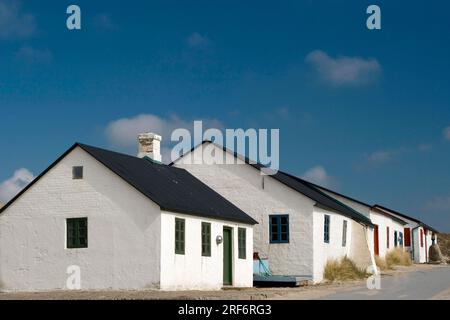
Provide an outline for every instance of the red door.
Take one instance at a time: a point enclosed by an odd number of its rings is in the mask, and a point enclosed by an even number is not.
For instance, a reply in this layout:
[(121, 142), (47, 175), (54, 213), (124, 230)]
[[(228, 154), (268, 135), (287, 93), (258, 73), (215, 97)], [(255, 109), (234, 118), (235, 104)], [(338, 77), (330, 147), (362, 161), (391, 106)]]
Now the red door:
[(425, 254), (426, 262), (428, 262), (428, 247), (427, 240), (428, 230), (425, 229)]
[(410, 247), (411, 245), (411, 232), (410, 228), (404, 228), (404, 239), (405, 237), (404, 241), (405, 247)]
[(375, 255), (379, 256), (379, 234), (378, 225), (375, 225), (374, 228), (374, 249)]

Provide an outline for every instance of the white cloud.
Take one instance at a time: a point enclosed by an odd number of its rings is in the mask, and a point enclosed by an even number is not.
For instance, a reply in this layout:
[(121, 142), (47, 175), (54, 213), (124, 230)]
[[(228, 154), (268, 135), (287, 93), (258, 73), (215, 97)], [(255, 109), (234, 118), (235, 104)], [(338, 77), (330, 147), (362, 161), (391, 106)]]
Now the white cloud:
[(31, 182), (34, 178), (33, 174), (28, 170), (24, 168), (15, 171), (13, 177), (5, 181), (0, 184), (0, 201), (5, 203), (12, 199), (12, 198)]
[(372, 153), (367, 156), (367, 161), (372, 164), (377, 165), (383, 164), (392, 160), (396, 152), (392, 151), (385, 150), (381, 150)]
[(186, 41), (189, 46), (192, 47), (198, 47), (206, 45), (210, 43), (210, 41), (207, 37), (202, 35), (197, 32), (195, 32), (193, 33), (187, 37)]
[(445, 139), (450, 141), (450, 126), (448, 127), (446, 127), (443, 132), (444, 137)]
[(21, 2), (14, 0), (6, 0), (4, 1), (0, 1), (0, 39), (21, 39), (29, 37), (35, 34), (37, 30), (35, 18), (32, 14), (22, 12)]
[(305, 180), (327, 188), (336, 188), (337, 186), (335, 179), (328, 175), (328, 174), (323, 166), (318, 165), (318, 166), (313, 167), (305, 172), (301, 177)]
[(48, 49), (38, 49), (28, 46), (23, 46), (16, 52), (15, 57), (18, 61), (23, 62), (30, 64), (46, 64), (50, 63), (53, 59), (53, 55), (51, 51)]
[(444, 196), (442, 197), (437, 197), (428, 201), (425, 207), (428, 209), (435, 210), (449, 210), (450, 212), (450, 196)]
[(305, 61), (314, 68), (322, 79), (334, 85), (351, 85), (366, 84), (378, 76), (381, 71), (381, 67), (379, 63), (376, 59), (366, 59), (359, 57), (348, 57), (344, 56), (335, 58), (330, 57), (328, 54), (320, 50), (315, 50), (308, 54)]
[[(137, 140), (138, 134), (145, 132), (151, 132), (156, 133), (162, 136), (162, 149), (163, 161), (168, 159), (171, 157), (168, 157), (171, 143), (170, 139), (172, 133), (175, 129), (182, 128), (188, 129), (192, 134), (194, 120), (188, 120), (182, 119), (176, 115), (172, 115), (167, 118), (163, 118), (152, 114), (143, 114), (130, 118), (124, 118), (113, 121), (108, 124), (105, 130), (106, 137), (112, 145), (122, 148), (125, 148), (133, 153), (134, 147), (137, 153)], [(223, 123), (216, 119), (194, 119), (203, 121), (203, 130), (210, 128), (215, 128), (222, 130), (224, 127)]]

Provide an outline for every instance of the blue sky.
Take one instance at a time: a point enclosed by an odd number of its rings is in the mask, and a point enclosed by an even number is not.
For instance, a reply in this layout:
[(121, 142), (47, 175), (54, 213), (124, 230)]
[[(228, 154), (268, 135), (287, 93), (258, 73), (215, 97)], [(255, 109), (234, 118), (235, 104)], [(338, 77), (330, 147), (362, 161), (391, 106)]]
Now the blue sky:
[[(450, 128), (450, 37), (449, 4), (440, 1), (438, 5), (416, 1), (376, 1), (382, 12), (382, 30), (372, 31), (365, 28), (367, 1), (253, 1), (198, 1), (182, 3), (171, 1), (124, 1), (32, 1), (0, 0), (0, 106), (1, 136), (0, 195), (19, 187), (38, 174), (76, 140), (125, 152), (134, 152), (134, 133), (127, 129), (132, 124), (154, 128), (169, 128), (190, 124), (195, 118), (225, 128), (280, 128), (280, 169), (332, 187), (341, 192), (370, 203), (378, 203), (420, 218), (439, 229), (450, 232)], [(82, 11), (82, 31), (68, 31), (65, 25), (68, 4), (78, 4)]]

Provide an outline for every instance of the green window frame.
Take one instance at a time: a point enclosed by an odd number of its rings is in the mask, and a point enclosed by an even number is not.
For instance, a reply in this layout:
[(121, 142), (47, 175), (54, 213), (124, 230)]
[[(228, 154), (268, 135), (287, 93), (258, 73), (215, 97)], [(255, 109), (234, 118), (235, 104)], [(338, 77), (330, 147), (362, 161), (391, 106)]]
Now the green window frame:
[(70, 218), (66, 220), (67, 245), (66, 243), (68, 249), (75, 249), (88, 248), (88, 218)]
[(175, 254), (185, 255), (185, 219), (177, 218), (175, 220)]
[(209, 257), (211, 256), (211, 223), (202, 222), (201, 229), (202, 249), (202, 256)]
[(326, 243), (330, 243), (330, 215), (324, 215), (324, 242)]
[(244, 228), (238, 228), (238, 255), (239, 259), (246, 259), (246, 229)]

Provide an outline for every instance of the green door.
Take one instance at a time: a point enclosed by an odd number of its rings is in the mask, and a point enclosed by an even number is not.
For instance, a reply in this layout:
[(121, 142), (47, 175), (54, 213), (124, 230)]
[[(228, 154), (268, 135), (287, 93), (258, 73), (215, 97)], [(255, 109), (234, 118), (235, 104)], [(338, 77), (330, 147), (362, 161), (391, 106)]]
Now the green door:
[(223, 231), (223, 284), (226, 285), (232, 285), (232, 230), (229, 228), (224, 228)]

